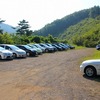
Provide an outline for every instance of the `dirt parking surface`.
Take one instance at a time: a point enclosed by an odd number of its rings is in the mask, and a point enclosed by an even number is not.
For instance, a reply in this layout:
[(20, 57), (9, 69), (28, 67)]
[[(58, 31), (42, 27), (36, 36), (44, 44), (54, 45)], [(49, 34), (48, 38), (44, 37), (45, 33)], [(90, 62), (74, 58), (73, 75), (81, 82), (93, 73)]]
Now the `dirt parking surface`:
[(45, 54), (41, 55), (38, 57), (29, 57), (25, 59), (15, 59), (12, 61), (0, 61), (0, 100), (100, 100), (100, 78), (99, 76), (94, 79), (89, 79), (83, 76), (83, 73), (81, 73), (79, 68), (81, 61), (82, 58), (92, 54), (94, 51), (94, 49), (87, 48), (89, 49), (76, 50), (72, 50), (60, 52), (50, 53)]

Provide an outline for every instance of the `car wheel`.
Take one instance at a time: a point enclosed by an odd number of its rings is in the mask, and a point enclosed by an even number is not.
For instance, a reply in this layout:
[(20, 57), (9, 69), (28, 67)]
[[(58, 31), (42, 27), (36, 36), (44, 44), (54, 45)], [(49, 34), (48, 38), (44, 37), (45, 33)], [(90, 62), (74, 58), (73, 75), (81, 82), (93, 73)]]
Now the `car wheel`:
[(48, 53), (48, 49), (44, 50), (47, 52), (45, 53)]
[(85, 72), (86, 76), (91, 77), (95, 76), (96, 74), (96, 69), (94, 67), (90, 66), (88, 66), (85, 70)]
[(16, 58), (17, 56), (14, 52), (13, 54), (13, 58)]
[(0, 59), (2, 59), (1, 55), (0, 54)]
[(28, 51), (26, 54), (29, 58), (30, 54)]

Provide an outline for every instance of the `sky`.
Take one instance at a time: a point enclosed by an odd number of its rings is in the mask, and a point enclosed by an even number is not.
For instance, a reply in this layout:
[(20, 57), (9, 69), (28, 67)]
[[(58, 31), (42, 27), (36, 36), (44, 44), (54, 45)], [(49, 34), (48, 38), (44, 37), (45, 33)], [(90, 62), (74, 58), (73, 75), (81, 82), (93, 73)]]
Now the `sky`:
[(0, 0), (0, 18), (3, 20), (5, 20), (5, 23), (11, 25), (15, 27), (18, 26), (19, 21), (22, 21), (24, 19), (29, 22), (29, 26), (30, 25), (32, 30), (36, 30), (40, 29), (45, 26), (45, 25), (54, 21), (54, 20), (63, 18), (63, 17), (73, 13), (77, 11), (84, 10), (82, 9), (86, 9), (96, 6), (100, 6), (100, 0)]

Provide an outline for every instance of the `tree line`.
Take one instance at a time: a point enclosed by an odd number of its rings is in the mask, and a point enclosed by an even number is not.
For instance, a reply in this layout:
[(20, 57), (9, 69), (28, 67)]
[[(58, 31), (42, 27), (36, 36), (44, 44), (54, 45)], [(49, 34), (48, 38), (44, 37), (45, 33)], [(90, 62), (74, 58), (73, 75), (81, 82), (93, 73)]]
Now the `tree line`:
[[(0, 44), (21, 44), (36, 43), (51, 43), (62, 42), (67, 43), (67, 42), (65, 39), (64, 41), (57, 38), (58, 37), (53, 37), (52, 35), (48, 34), (48, 36), (43, 36), (33, 35), (34, 32), (31, 30), (30, 31), (30, 26), (28, 22), (29, 21), (27, 21), (23, 19), (21, 22), (20, 20), (17, 27), (13, 27), (15, 30), (16, 28), (16, 33), (12, 34), (7, 33), (3, 33), (3, 31), (0, 27)], [(0, 19), (0, 24), (6, 21)]]
[(57, 38), (56, 38), (49, 34), (49, 35), (45, 37), (43, 36), (39, 36), (33, 35), (35, 36), (31, 35), (30, 36), (24, 35), (14, 34), (2, 33), (4, 34), (0, 34), (0, 44), (23, 44), (36, 43), (59, 43), (60, 42), (67, 43), (67, 41), (65, 40), (61, 40)]

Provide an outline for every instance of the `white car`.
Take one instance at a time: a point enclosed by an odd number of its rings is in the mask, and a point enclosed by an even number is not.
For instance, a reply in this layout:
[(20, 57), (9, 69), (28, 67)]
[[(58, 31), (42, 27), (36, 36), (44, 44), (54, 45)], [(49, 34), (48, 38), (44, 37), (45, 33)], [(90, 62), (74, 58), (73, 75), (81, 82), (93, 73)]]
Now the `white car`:
[(100, 75), (100, 59), (95, 60), (97, 59), (93, 60), (89, 60), (83, 61), (81, 65), (80, 66), (80, 72), (81, 70), (84, 74), (85, 73), (86, 76), (91, 77), (95, 76), (96, 75)]
[(13, 59), (13, 53), (8, 50), (3, 49), (5, 48), (0, 47), (0, 59)]
[(13, 58), (21, 57), (26, 58), (26, 52), (23, 50), (14, 45), (6, 44), (0, 44), (1, 47), (5, 48), (5, 49), (10, 51), (13, 52)]

